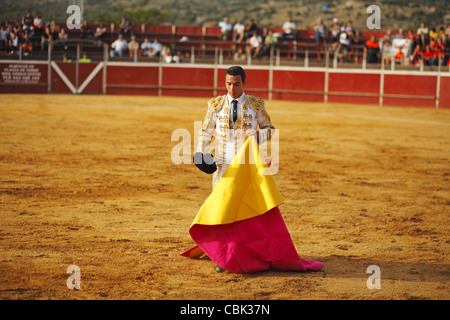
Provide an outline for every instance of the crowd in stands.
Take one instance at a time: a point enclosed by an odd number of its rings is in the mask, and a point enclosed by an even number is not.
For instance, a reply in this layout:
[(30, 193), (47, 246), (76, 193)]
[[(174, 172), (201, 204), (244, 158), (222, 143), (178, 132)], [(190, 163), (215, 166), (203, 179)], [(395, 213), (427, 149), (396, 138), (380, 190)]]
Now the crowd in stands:
[[(331, 50), (336, 56), (339, 62), (348, 62), (352, 51), (355, 46), (362, 48), (368, 63), (395, 63), (407, 65), (450, 65), (449, 57), (445, 55), (445, 49), (450, 43), (450, 27), (431, 28), (421, 23), (417, 30), (406, 30), (400, 29), (396, 32), (389, 29), (382, 35), (378, 32), (369, 33), (371, 38), (360, 37), (361, 33), (354, 29), (351, 19), (342, 24), (338, 18), (334, 18), (329, 27), (323, 19), (319, 18), (313, 28), (313, 37), (318, 61), (325, 50)], [(217, 24), (221, 33), (217, 40), (234, 43), (234, 60), (245, 61), (249, 55), (253, 58), (261, 58), (268, 57), (272, 49), (290, 43), (297, 45), (301, 40), (296, 24), (289, 16), (280, 29), (260, 28), (252, 18), (245, 24), (238, 20), (233, 26), (227, 17)], [(34, 17), (29, 10), (19, 22), (11, 23), (0, 20), (0, 55), (10, 55), (17, 54), (19, 50), (24, 55), (28, 55), (37, 50), (45, 51), (50, 45), (52, 49), (58, 49), (64, 52), (68, 50), (68, 32), (54, 21), (45, 21), (40, 11)], [(171, 48), (160, 43), (155, 35), (153, 39), (151, 34), (144, 34), (143, 42), (139, 43), (131, 22), (123, 15), (117, 34), (110, 34), (116, 38), (110, 44), (110, 57), (117, 57), (162, 57), (167, 62), (179, 62), (189, 57), (189, 52), (182, 53), (179, 49), (175, 54)], [(106, 41), (108, 33), (106, 27), (100, 23), (93, 31), (87, 21), (83, 21), (79, 35), (79, 39), (90, 40), (100, 46)]]

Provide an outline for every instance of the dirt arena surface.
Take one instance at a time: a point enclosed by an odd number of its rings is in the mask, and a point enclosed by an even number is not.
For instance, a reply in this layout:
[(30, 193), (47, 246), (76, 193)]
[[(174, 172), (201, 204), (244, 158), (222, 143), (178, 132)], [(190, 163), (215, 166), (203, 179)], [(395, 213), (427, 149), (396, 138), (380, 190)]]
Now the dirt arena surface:
[[(211, 191), (211, 176), (202, 173), (193, 165), (174, 165), (171, 160), (171, 151), (178, 141), (171, 141), (172, 132), (180, 127), (194, 135), (194, 121), (203, 121), (208, 98), (194, 98), (69, 95), (0, 95), (0, 299), (151, 299), (168, 300), (191, 299), (299, 300), (310, 299), (450, 299), (450, 270), (449, 266), (450, 158), (450, 110), (273, 101), (267, 101), (266, 105), (274, 124), (280, 131), (280, 170), (274, 178), (285, 201), (280, 208), (300, 257), (323, 261), (325, 270), (318, 272), (288, 272), (274, 271), (243, 275), (215, 272), (213, 262), (206, 257), (190, 260), (179, 255), (193, 245), (188, 229), (198, 210)], [(69, 290), (66, 285), (69, 265), (77, 265), (81, 271), (81, 290)], [(369, 276), (366, 268), (375, 264), (381, 269), (381, 289), (368, 289), (366, 282)]]

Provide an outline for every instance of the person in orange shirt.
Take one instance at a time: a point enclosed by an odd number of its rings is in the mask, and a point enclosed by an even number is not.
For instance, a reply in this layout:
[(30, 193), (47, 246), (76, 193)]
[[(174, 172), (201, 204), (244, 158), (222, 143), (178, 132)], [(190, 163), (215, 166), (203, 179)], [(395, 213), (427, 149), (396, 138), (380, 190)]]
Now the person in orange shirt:
[(368, 63), (377, 63), (378, 61), (379, 46), (379, 42), (375, 40), (375, 35), (371, 35), (370, 39), (365, 42), (364, 52), (366, 53)]

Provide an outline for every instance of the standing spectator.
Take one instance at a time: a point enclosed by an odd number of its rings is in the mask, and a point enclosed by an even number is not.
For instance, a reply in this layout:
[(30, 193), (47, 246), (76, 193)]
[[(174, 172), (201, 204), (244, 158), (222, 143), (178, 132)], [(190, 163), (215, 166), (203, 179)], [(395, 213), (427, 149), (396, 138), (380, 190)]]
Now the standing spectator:
[(258, 28), (253, 19), (250, 19), (249, 23), (246, 25), (244, 33), (244, 40), (246, 41), (251, 37), (252, 37), (254, 33), (258, 31)]
[(245, 28), (245, 27), (239, 19), (235, 25), (234, 24), (233, 31), (233, 42), (241, 42), (244, 40)]
[(262, 43), (262, 37), (257, 34), (259, 33), (255, 32), (254, 32), (252, 36), (248, 39), (247, 54), (248, 55), (252, 55), (253, 52), (253, 57), (258, 57), (261, 49)]
[(132, 37), (134, 35), (134, 32), (131, 23), (127, 18), (126, 15), (124, 15), (120, 24), (119, 34), (124, 35), (128, 32)]
[(100, 46), (105, 39), (107, 34), (107, 32), (106, 28), (103, 24), (99, 24), (101, 25), (98, 25), (95, 32), (95, 36), (94, 36), (97, 41), (98, 45)]
[(377, 63), (378, 61), (379, 47), (379, 43), (380, 42), (376, 41), (375, 35), (372, 34), (370, 38), (370, 39), (365, 42), (364, 52), (366, 53), (366, 61), (369, 63)]
[(268, 30), (268, 32), (264, 40), (264, 48), (262, 54), (262, 56), (269, 56), (270, 54), (270, 50), (275, 47), (278, 42), (278, 37), (275, 37), (272, 30)]
[(23, 31), (33, 31), (33, 26), (34, 20), (32, 16), (32, 12), (33, 11), (29, 10), (26, 15), (22, 18), (22, 25), (21, 27)]
[(338, 47), (339, 41), (340, 27), (338, 18), (334, 18), (333, 20), (333, 24), (330, 29), (330, 37), (329, 41), (331, 44), (333, 50), (334, 50)]
[(282, 38), (284, 42), (285, 41), (288, 39), (292, 39), (291, 40), (297, 41), (297, 35), (296, 24), (292, 21), (292, 17), (288, 17), (286, 22), (284, 23), (282, 28), (283, 30)]
[(136, 37), (134, 35), (131, 37), (131, 41), (128, 43), (128, 47), (129, 53), (130, 58), (134, 57), (135, 54), (137, 54), (139, 48), (139, 44), (136, 40)]
[(93, 33), (91, 29), (86, 20), (84, 20), (82, 25), (81, 28), (81, 33), (80, 38), (83, 39), (88, 39), (88, 40), (93, 38)]
[(232, 26), (229, 22), (229, 20), (226, 16), (223, 21), (219, 22), (218, 26), (221, 28), (221, 39), (224, 41), (226, 41), (230, 39), (231, 38), (232, 30)]
[(429, 32), (428, 28), (425, 27), (425, 23), (421, 23), (421, 24), (417, 31), (418, 40), (421, 47), (424, 49), (429, 42), (429, 36), (428, 38)]
[(128, 44), (126, 40), (124, 39), (122, 34), (118, 34), (118, 39), (114, 41), (111, 45), (112, 50), (111, 51), (110, 53), (111, 57), (114, 57), (118, 55), (118, 56), (123, 57), (128, 47)]

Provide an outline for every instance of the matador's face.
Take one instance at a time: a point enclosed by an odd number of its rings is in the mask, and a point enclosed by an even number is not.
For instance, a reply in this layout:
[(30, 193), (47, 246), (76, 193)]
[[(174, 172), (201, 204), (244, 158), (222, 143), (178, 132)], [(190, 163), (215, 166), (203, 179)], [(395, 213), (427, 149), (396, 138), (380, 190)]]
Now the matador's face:
[(239, 98), (242, 94), (244, 90), (245, 82), (242, 81), (242, 77), (239, 75), (236, 76), (227, 74), (225, 79), (226, 81), (226, 87), (229, 95), (234, 99), (235, 99)]

